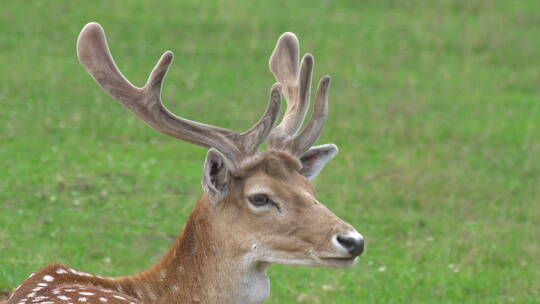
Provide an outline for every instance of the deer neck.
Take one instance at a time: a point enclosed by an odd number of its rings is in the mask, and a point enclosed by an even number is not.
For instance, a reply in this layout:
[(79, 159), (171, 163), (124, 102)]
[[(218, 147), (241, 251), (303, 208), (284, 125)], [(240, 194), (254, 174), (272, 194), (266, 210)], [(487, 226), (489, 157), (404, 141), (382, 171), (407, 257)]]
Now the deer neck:
[(147, 303), (263, 303), (269, 295), (269, 282), (266, 272), (269, 264), (257, 262), (252, 259), (249, 250), (240, 250), (238, 244), (232, 243), (220, 225), (218, 210), (204, 194), (198, 201), (195, 209), (190, 216), (181, 235), (177, 238), (173, 246), (161, 260), (147, 271), (128, 277), (118, 278), (115, 283), (117, 289), (129, 294)]

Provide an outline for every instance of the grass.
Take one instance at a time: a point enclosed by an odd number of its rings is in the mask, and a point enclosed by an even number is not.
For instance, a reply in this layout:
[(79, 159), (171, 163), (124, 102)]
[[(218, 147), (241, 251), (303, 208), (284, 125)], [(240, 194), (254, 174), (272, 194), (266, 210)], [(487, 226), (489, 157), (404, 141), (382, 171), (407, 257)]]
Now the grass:
[(171, 49), (177, 56), (165, 83), (164, 99), (171, 110), (189, 118), (239, 130), (247, 129), (262, 112), (273, 80), (265, 64), (278, 36), (286, 30), (299, 35), (302, 49), (316, 56), (315, 79), (327, 73), (333, 76), (330, 119), (320, 143), (335, 142), (342, 151), (316, 180), (320, 199), (367, 237), (368, 252), (354, 268), (346, 270), (273, 266), (270, 271), (272, 286), (270, 303), (306, 302), (311, 303), (534, 303), (540, 296), (540, 228), (540, 13), (539, 1), (316, 1), (219, 1), (204, 4), (199, 1), (113, 1), (6, 1), (0, 11), (0, 156), (0, 289), (11, 290), (31, 272), (51, 262), (66, 263), (85, 270), (106, 275), (129, 274), (149, 266), (164, 253), (178, 233), (201, 191), (199, 182), (205, 150), (161, 135), (147, 127), (101, 91), (76, 60), (75, 43), (79, 30), (89, 21), (101, 22), (108, 34), (112, 50), (122, 71), (136, 84), (143, 84), (151, 68), (164, 50)]

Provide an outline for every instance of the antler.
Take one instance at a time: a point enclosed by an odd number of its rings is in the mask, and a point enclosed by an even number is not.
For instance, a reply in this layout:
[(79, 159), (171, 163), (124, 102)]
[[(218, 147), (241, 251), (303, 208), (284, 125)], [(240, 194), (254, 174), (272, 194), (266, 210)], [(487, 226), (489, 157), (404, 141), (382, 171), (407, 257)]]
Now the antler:
[(280, 37), (270, 58), (269, 65), (270, 69), (277, 81), (283, 85), (283, 94), (287, 102), (287, 108), (282, 121), (271, 133), (268, 139), (269, 146), (273, 149), (284, 150), (290, 152), (295, 155), (300, 156), (312, 146), (321, 134), (328, 115), (328, 90), (330, 82), (330, 76), (325, 76), (319, 81), (316, 97), (316, 102), (311, 120), (303, 131), (297, 135), (306, 115), (310, 101), (310, 92), (314, 59), (311, 54), (304, 55), (301, 64), (298, 64), (299, 54), (299, 43), (297, 37), (292, 33), (287, 32)]
[(233, 168), (229, 168), (234, 172), (239, 170), (241, 161), (257, 152), (259, 146), (269, 135), (276, 121), (279, 114), (281, 85), (276, 83), (272, 87), (266, 112), (259, 121), (248, 131), (241, 133), (181, 118), (168, 111), (161, 101), (162, 82), (173, 59), (173, 54), (170, 50), (164, 53), (151, 73), (145, 86), (141, 88), (136, 87), (127, 80), (119, 70), (110, 53), (103, 28), (98, 23), (89, 23), (82, 29), (77, 42), (77, 53), (80, 61), (92, 76), (108, 94), (114, 98), (149, 125), (160, 132), (191, 143), (205, 147), (213, 147), (222, 153), (231, 161)]

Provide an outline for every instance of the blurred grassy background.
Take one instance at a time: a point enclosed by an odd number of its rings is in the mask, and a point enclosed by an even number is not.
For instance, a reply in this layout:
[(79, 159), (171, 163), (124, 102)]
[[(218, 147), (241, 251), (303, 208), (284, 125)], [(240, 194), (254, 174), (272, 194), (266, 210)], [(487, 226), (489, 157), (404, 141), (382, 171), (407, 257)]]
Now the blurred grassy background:
[(353, 269), (343, 270), (273, 266), (270, 271), (272, 289), (269, 303), (401, 303), (534, 303), (540, 296), (540, 203), (540, 1), (390, 1), (186, 1), (3, 1), (0, 10), (0, 191), (0, 289), (11, 290), (31, 272), (51, 262), (62, 262), (87, 271), (108, 275), (129, 274), (149, 266), (163, 254), (180, 231), (201, 190), (199, 183), (205, 150), (159, 134), (140, 122), (102, 91), (77, 61), (74, 44), (81, 27), (90, 20), (100, 22), (107, 32), (111, 49), (122, 71), (136, 84), (143, 85), (151, 68), (164, 50), (171, 49), (177, 56), (165, 83), (164, 99), (169, 109), (185, 117), (243, 131), (262, 114), (273, 79), (267, 68), (267, 60), (278, 36), (286, 30), (298, 34), (303, 52), (312, 52), (316, 57), (315, 78), (328, 73), (333, 76), (330, 119), (320, 143), (335, 142), (342, 151), (316, 180), (320, 200), (360, 230), (367, 238), (367, 253)]

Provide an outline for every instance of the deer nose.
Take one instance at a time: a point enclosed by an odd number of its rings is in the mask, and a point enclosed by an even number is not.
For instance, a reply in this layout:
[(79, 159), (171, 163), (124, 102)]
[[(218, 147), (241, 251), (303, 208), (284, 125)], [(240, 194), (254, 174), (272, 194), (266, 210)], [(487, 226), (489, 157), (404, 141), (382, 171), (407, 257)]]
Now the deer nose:
[(349, 254), (354, 257), (358, 256), (362, 254), (364, 250), (364, 240), (362, 236), (357, 233), (355, 234), (357, 235), (338, 235), (336, 239), (339, 244), (348, 251)]

